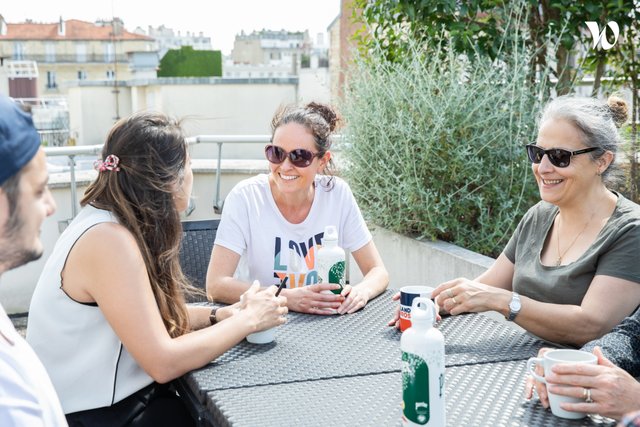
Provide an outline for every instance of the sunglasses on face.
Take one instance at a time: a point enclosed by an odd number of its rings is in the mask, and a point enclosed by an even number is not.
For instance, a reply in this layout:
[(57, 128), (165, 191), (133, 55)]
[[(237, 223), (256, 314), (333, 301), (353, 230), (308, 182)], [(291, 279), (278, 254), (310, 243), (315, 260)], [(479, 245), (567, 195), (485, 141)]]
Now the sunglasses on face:
[(302, 168), (307, 167), (313, 162), (314, 157), (320, 157), (319, 153), (315, 153), (305, 149), (295, 149), (289, 152), (286, 151), (280, 147), (272, 144), (270, 144), (265, 147), (265, 154), (268, 161), (274, 164), (280, 164), (284, 162), (287, 157), (294, 166)]
[(551, 164), (557, 167), (562, 168), (569, 166), (571, 157), (577, 155), (591, 152), (600, 149), (596, 147), (592, 147), (574, 151), (570, 151), (558, 148), (544, 149), (533, 144), (528, 144), (526, 147), (528, 156), (530, 161), (535, 164), (539, 164), (546, 153)]

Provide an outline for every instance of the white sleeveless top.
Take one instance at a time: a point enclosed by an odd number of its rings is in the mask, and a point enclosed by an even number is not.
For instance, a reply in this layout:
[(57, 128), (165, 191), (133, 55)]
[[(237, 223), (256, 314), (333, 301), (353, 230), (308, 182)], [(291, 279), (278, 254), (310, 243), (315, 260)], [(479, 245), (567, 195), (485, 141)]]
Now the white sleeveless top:
[[(88, 229), (97, 224), (107, 222), (118, 222), (110, 212), (86, 205), (58, 239), (51, 255), (47, 261), (35, 289), (30, 306), (27, 333), (27, 340), (45, 366), (55, 388), (65, 413), (69, 413), (112, 405), (150, 384), (154, 381), (137, 363), (124, 347), (97, 305), (77, 302), (68, 296), (62, 289), (61, 274), (70, 251), (77, 241)], [(119, 280), (116, 273), (112, 280)]]

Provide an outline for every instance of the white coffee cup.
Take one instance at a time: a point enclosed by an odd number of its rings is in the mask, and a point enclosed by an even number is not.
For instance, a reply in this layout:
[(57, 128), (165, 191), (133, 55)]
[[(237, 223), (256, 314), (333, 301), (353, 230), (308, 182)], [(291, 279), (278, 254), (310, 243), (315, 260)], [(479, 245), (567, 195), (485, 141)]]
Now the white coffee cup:
[(275, 327), (274, 327), (258, 332), (250, 334), (246, 337), (247, 341), (254, 344), (265, 344), (273, 342), (275, 338)]
[[(542, 365), (546, 377), (551, 372), (551, 368), (557, 364), (597, 364), (597, 358), (594, 354), (580, 350), (566, 349), (550, 350), (541, 357), (532, 357), (527, 362), (527, 371), (537, 380), (543, 383), (547, 384), (546, 379), (535, 372), (536, 365)], [(584, 402), (584, 399), (554, 394), (549, 392), (548, 394), (551, 410), (554, 415), (562, 418), (571, 419), (579, 419), (585, 417), (586, 413), (566, 411), (559, 406), (563, 403), (577, 403)]]

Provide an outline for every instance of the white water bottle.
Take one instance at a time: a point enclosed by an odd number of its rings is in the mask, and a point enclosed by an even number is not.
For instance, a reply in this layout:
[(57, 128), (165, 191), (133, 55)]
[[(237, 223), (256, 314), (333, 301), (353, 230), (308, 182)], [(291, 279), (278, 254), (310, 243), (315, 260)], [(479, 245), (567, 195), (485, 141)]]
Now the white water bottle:
[(445, 427), (445, 407), (444, 384), (445, 373), (444, 340), (442, 333), (433, 327), (436, 317), (436, 309), (434, 303), (429, 298), (414, 298), (411, 311), (411, 327), (404, 331), (401, 338), (402, 362), (402, 384), (403, 388), (402, 417), (403, 426)]
[(336, 294), (340, 294), (345, 283), (345, 251), (338, 246), (338, 232), (335, 226), (330, 225), (325, 227), (324, 234), (322, 241), (322, 246), (316, 256), (318, 279), (318, 283), (331, 283), (340, 285), (340, 288), (330, 291)]

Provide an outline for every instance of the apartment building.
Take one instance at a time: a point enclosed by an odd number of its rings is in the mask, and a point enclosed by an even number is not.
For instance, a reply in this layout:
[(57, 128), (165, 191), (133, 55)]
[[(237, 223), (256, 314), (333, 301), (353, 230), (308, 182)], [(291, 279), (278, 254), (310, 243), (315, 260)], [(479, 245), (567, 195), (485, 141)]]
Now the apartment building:
[(157, 27), (149, 26), (147, 31), (138, 26), (134, 31), (135, 34), (147, 35), (155, 39), (160, 59), (170, 50), (175, 49), (179, 49), (184, 46), (191, 46), (195, 50), (212, 50), (211, 38), (204, 35), (202, 31), (198, 33), (187, 31), (184, 35), (179, 31), (175, 31), (162, 25)]
[(260, 31), (254, 31), (250, 34), (243, 33), (236, 35), (231, 56), (234, 64), (251, 65), (268, 65), (276, 67), (287, 67), (291, 68), (301, 61), (303, 55), (308, 55), (312, 46), (311, 40), (307, 31), (303, 32), (292, 32), (284, 30), (277, 31), (269, 30), (262, 30)]
[[(75, 86), (81, 80), (103, 81), (127, 80), (135, 76), (136, 70), (135, 58), (146, 57), (155, 50), (155, 40), (147, 36), (130, 32), (124, 29), (123, 21), (118, 18), (92, 23), (74, 19), (68, 20), (61, 19), (56, 23), (38, 23), (30, 21), (19, 23), (8, 23), (0, 14), (0, 58), (3, 62), (18, 61), (33, 61), (37, 66), (35, 93), (19, 93), (17, 97), (43, 97), (64, 95), (67, 91), (67, 82), (72, 82)], [(9, 90), (11, 93), (12, 87), (10, 80)]]

